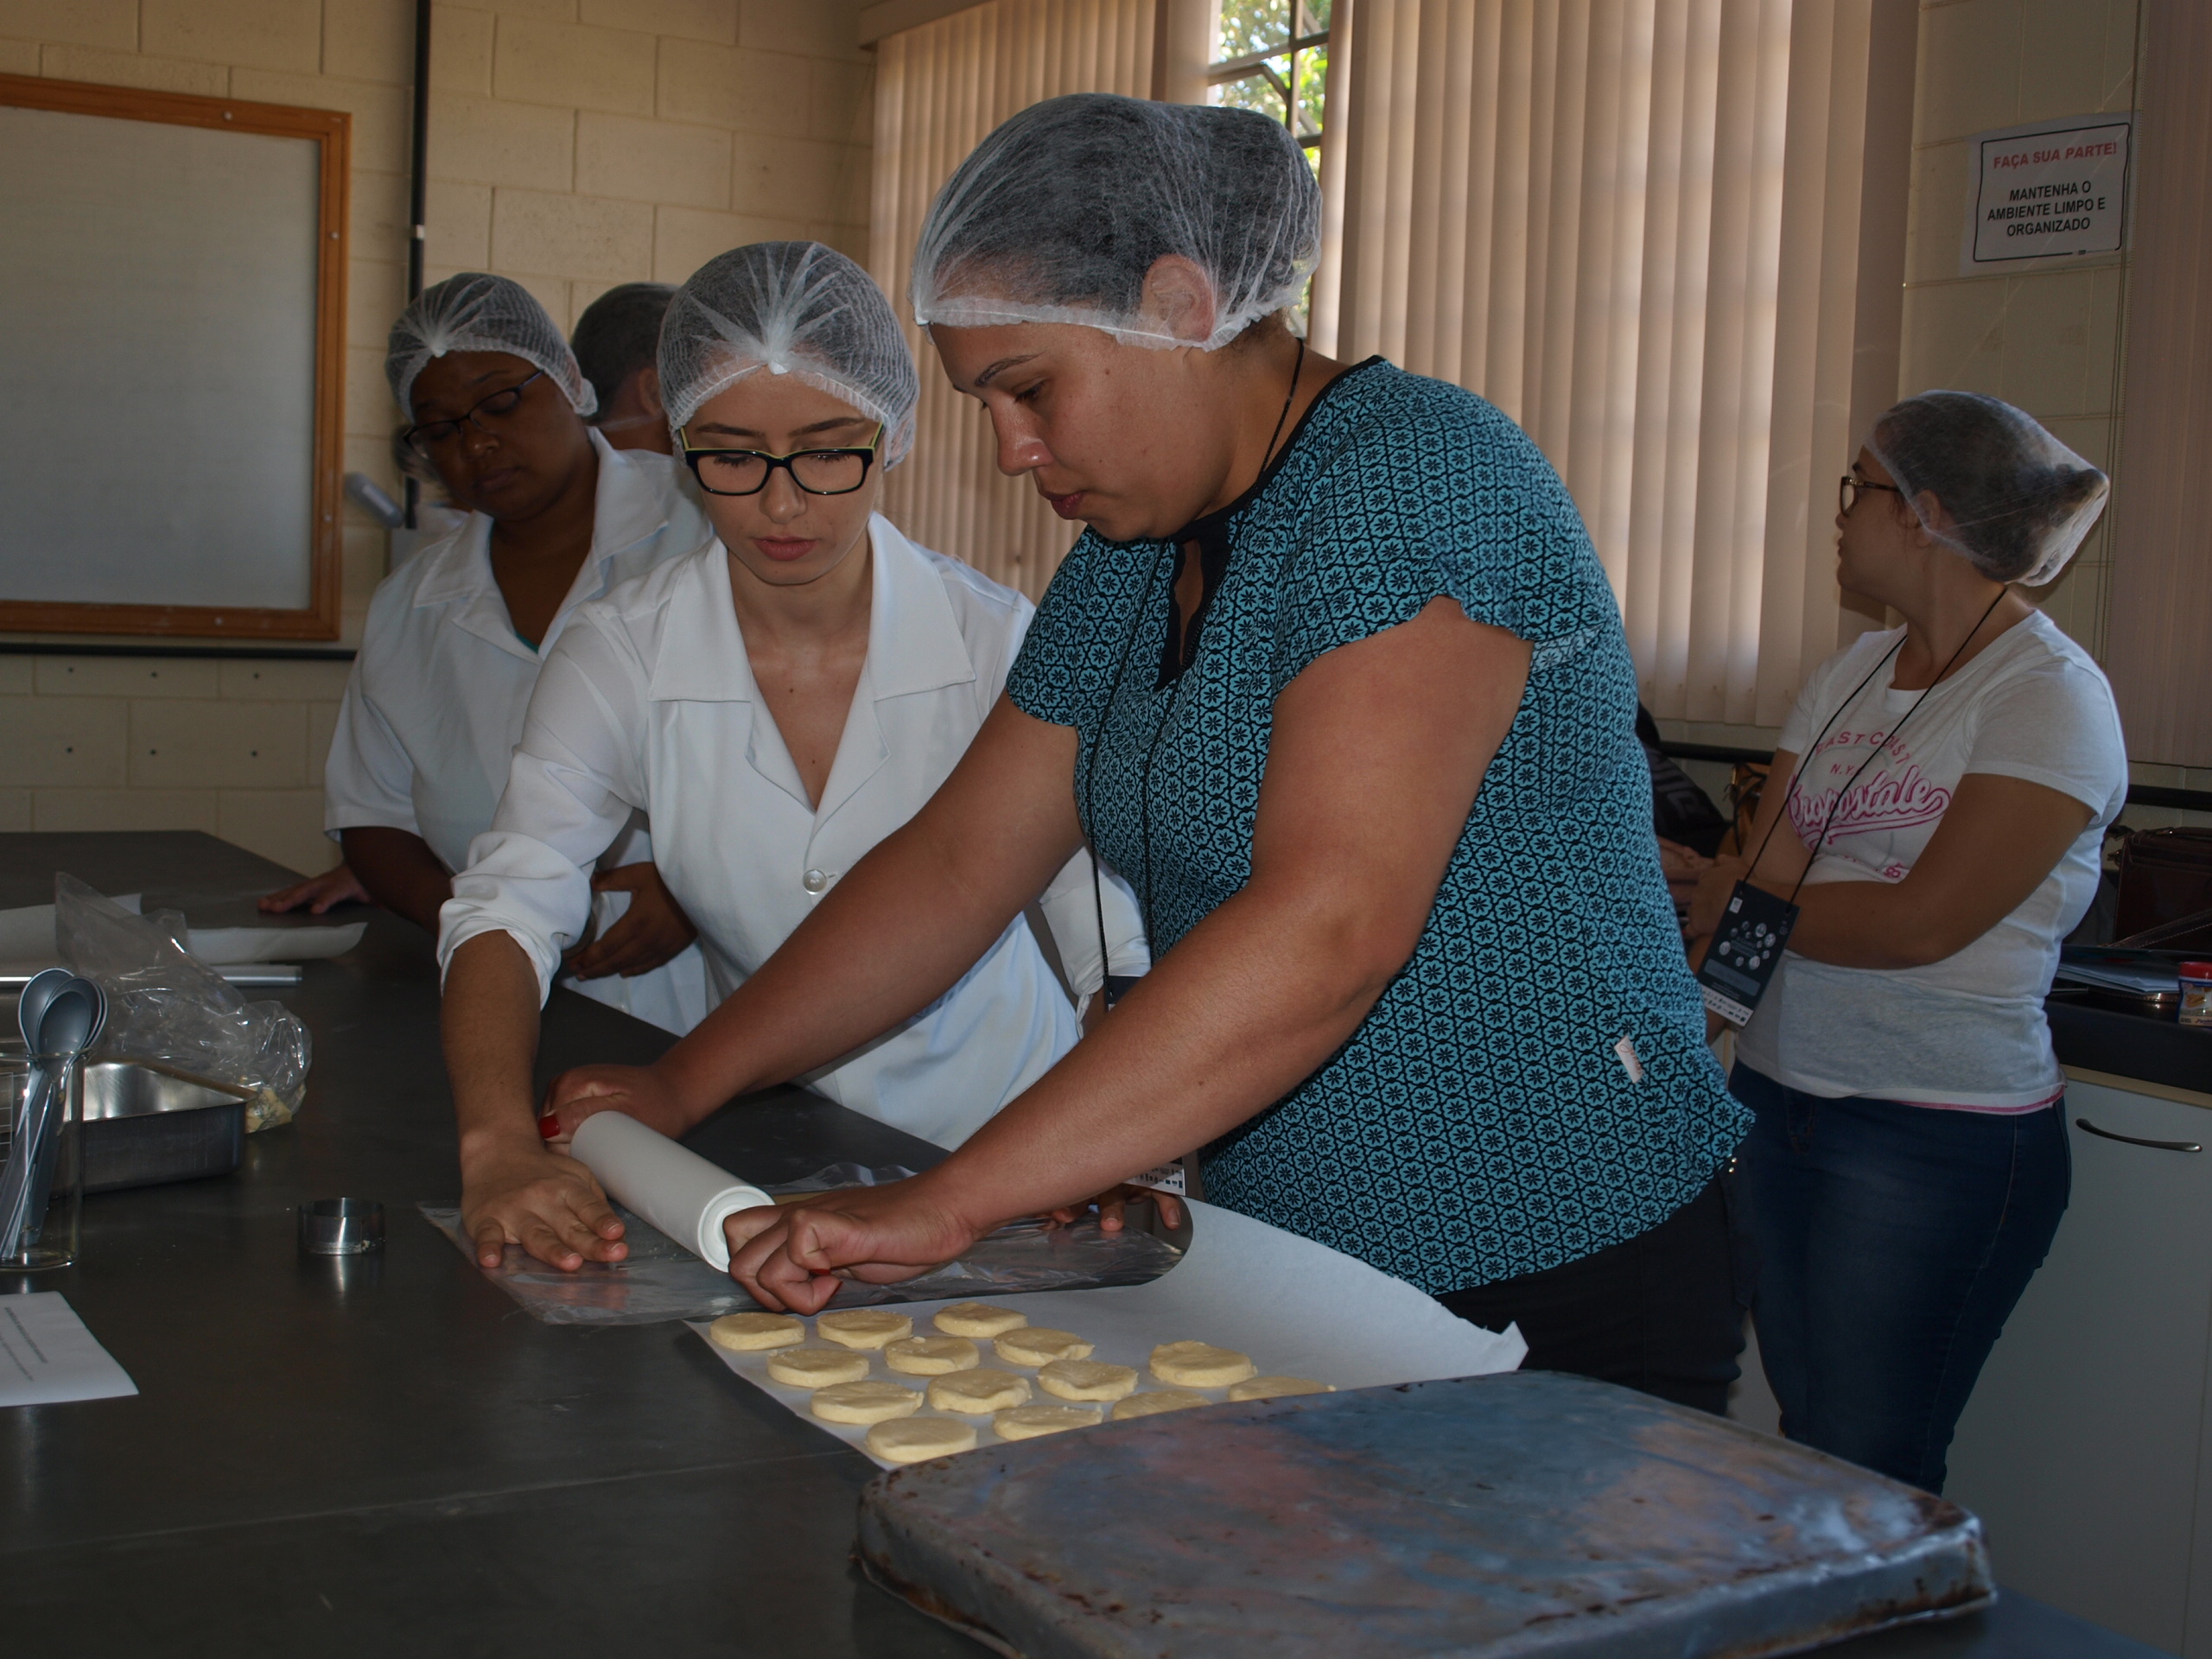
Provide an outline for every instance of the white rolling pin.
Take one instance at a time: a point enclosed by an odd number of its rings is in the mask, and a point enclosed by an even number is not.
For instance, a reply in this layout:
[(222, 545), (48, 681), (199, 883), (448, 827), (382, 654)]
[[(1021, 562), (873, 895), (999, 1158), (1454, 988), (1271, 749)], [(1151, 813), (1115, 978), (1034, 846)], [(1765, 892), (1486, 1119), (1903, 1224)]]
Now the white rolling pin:
[(627, 1116), (610, 1109), (588, 1117), (572, 1135), (569, 1153), (589, 1168), (609, 1194), (680, 1245), (691, 1249), (718, 1270), (728, 1270), (729, 1252), (721, 1222), (733, 1212), (773, 1204), (770, 1196)]

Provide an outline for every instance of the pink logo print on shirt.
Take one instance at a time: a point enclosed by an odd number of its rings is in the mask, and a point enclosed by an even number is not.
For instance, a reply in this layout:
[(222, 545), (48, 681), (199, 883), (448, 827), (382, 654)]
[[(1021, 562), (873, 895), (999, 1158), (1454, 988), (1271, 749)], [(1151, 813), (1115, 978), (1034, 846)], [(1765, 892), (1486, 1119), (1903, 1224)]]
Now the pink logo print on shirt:
[[(1887, 753), (1838, 799), (1838, 791), (1865, 760), (1857, 751), (1863, 746), (1885, 744), (1888, 733), (1842, 733), (1821, 748), (1821, 768), (1834, 783), (1829, 788), (1793, 795), (1790, 801), (1790, 821), (1808, 847), (1827, 825), (1829, 845), (1847, 836), (1900, 830), (1939, 820), (1951, 801), (1953, 791), (1928, 779), (1903, 744), (1889, 744)], [(1904, 867), (1893, 866), (1882, 873), (1901, 876)]]

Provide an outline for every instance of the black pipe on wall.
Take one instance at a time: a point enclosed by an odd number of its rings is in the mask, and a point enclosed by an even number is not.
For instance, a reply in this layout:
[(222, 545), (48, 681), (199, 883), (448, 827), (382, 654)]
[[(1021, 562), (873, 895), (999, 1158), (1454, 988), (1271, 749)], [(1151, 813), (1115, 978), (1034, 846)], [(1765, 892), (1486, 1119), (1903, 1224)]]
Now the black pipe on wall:
[[(427, 137), (429, 120), (429, 71), (432, 0), (416, 0), (416, 10), (410, 168), (410, 234), (408, 255), (408, 296), (410, 303), (423, 289), (427, 208)], [(418, 483), (413, 477), (404, 479), (404, 524), (411, 530), (417, 527)]]

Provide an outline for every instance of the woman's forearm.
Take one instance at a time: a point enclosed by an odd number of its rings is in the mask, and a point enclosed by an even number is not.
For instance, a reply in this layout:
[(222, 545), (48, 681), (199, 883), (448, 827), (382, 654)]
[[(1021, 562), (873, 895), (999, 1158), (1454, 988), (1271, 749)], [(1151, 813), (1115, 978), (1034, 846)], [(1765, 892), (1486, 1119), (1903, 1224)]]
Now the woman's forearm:
[(454, 951), (447, 973), (442, 1010), (443, 1046), (454, 1103), (464, 1176), (474, 1161), (496, 1154), (539, 1147), (531, 1078), (539, 1033), (538, 987), (535, 969), (519, 944), (505, 932), (489, 932), (467, 940)]
[(451, 877), (422, 837), (408, 831), (387, 827), (373, 826), (346, 829), (340, 837), (346, 860), (364, 887), (378, 905), (416, 924), (435, 937), (438, 930), (438, 910), (451, 895)]
[[(1836, 966), (1874, 969), (1893, 969), (1923, 965), (1952, 951), (1943, 949), (1938, 917), (1931, 916), (1924, 894), (1916, 897), (1904, 887), (1868, 880), (1847, 880), (1803, 887), (1796, 895), (1800, 913), (1787, 947), (1800, 957)], [(1786, 898), (1788, 885), (1760, 882)]]

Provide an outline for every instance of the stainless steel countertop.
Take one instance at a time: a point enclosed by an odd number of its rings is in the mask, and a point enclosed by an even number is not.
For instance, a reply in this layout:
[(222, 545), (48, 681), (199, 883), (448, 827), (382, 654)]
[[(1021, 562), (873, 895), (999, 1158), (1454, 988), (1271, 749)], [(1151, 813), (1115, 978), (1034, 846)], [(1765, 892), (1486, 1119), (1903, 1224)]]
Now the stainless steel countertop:
[[(156, 1654), (573, 1654), (651, 1650), (924, 1659), (985, 1652), (858, 1579), (848, 1560), (868, 1462), (749, 1389), (681, 1326), (551, 1327), (530, 1319), (414, 1212), (415, 1202), (455, 1193), (454, 1133), (437, 1039), (435, 967), (419, 930), (378, 912), (361, 946), (280, 995), (309, 1024), (317, 1046), (306, 1105), (296, 1125), (253, 1137), (235, 1177), (87, 1198), (82, 1262), (60, 1274), (0, 1275), (0, 1289), (60, 1289), (141, 1388), (138, 1398), (0, 1410), (0, 1612), (12, 1651)], [(48, 901), (55, 868), (214, 925), (243, 920), (249, 898), (293, 877), (276, 866), (200, 833), (0, 834), (0, 908)], [(698, 1149), (756, 1180), (789, 1179), (838, 1160), (921, 1166), (932, 1150), (891, 1128), (792, 1090), (734, 1105), (691, 1137)], [(2015, 1597), (1989, 1615), (1830, 1649), (1847, 1659), (2120, 1659), (2152, 1652)], [(542, 1074), (587, 1060), (649, 1060), (666, 1036), (565, 991), (549, 1009)], [(366, 1258), (303, 1258), (295, 1247), (294, 1205), (334, 1195), (380, 1198), (390, 1213), (386, 1249)]]

